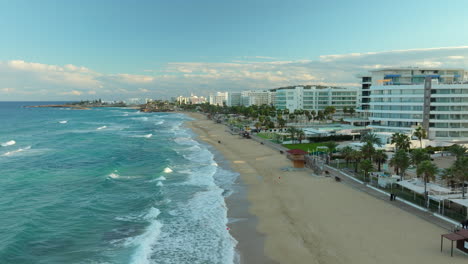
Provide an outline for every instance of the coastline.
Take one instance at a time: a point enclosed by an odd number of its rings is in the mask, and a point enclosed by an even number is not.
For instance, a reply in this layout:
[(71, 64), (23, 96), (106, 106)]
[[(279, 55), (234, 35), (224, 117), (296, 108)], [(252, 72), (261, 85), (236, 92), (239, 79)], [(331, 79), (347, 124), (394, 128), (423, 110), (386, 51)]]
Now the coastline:
[[(414, 262), (435, 263), (466, 263), (466, 256), (455, 250), (453, 259), (449, 255), (447, 247), (440, 253), (440, 235), (446, 231), (396, 207), (327, 178), (314, 176), (311, 171), (283, 171), (282, 168), (290, 167), (289, 160), (278, 152), (251, 140), (227, 133), (224, 125), (216, 124), (199, 113), (185, 113), (195, 119), (186, 123), (202, 140), (217, 149), (230, 164), (231, 168), (240, 173), (240, 179), (246, 187), (246, 195), (249, 206), (249, 213), (258, 219), (256, 230), (265, 237), (263, 252), (268, 262), (256, 262), (247, 260), (250, 255), (244, 248), (251, 248), (248, 237), (251, 232), (240, 232), (236, 234), (237, 228), (232, 224), (231, 232), (238, 241), (238, 249), (243, 257), (242, 263), (392, 263), (410, 263)], [(237, 200), (233, 198), (228, 204), (229, 214), (235, 211)], [(255, 247), (261, 248), (257, 240)]]

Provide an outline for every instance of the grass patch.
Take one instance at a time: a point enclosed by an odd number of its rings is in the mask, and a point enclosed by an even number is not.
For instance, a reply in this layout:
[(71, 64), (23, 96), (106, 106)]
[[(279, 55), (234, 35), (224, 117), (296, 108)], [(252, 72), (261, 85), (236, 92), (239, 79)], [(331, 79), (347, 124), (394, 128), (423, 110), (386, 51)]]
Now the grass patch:
[(320, 146), (326, 146), (324, 145), (326, 144), (318, 142), (320, 143), (312, 143), (294, 144), (284, 144), (283, 146), (289, 149), (300, 149), (305, 151), (309, 151), (311, 152), (316, 151), (316, 148)]
[(256, 136), (257, 136), (264, 139), (270, 140), (274, 139), (274, 137), (275, 133), (257, 133)]

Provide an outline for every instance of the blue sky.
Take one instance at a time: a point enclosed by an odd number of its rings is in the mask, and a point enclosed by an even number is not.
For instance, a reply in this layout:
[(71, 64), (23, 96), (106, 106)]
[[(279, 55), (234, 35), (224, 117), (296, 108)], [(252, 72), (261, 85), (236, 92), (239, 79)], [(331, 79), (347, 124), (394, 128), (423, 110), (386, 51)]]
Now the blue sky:
[[(351, 87), (355, 83), (354, 74), (373, 65), (412, 66), (451, 66), (466, 67), (467, 48), (453, 48), (467, 45), (468, 38), (463, 29), (468, 23), (466, 1), (343, 1), (334, 0), (324, 1), (303, 0), (287, 1), (270, 0), (266, 1), (245, 0), (231, 1), (194, 0), (150, 1), (32, 1), (0, 1), (0, 100), (37, 99), (82, 99), (90, 97), (141, 97), (170, 96), (192, 92), (205, 93), (216, 90), (233, 90), (271, 88), (285, 85), (306, 84), (334, 84)], [(361, 54), (340, 67), (326, 55), (338, 55), (341, 60), (348, 54)], [(382, 53), (386, 61), (378, 61)], [(368, 64), (369, 57), (376, 63)]]

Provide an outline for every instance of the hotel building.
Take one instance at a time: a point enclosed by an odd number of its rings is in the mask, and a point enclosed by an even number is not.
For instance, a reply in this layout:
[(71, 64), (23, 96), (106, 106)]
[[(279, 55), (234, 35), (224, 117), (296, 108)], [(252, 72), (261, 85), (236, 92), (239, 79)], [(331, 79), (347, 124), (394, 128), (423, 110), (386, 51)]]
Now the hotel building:
[(357, 112), (363, 117), (368, 117), (370, 122), (369, 127), (378, 132), (397, 132), (409, 134), (419, 125), (423, 126), (428, 133), (428, 139), (446, 141), (468, 141), (468, 91), (467, 72), (462, 69), (393, 68), (372, 71), (367, 75), (361, 75), (362, 86), (359, 93)]
[(355, 88), (332, 88), (334, 87), (322, 88), (313, 87), (307, 88), (300, 86), (293, 88), (281, 88), (276, 90), (275, 103), (275, 107), (278, 109), (288, 109), (289, 111), (293, 111), (297, 109), (307, 110), (322, 111), (328, 106), (334, 106), (337, 112), (337, 113), (342, 112), (343, 108), (356, 108), (357, 104), (357, 93), (359, 91)]

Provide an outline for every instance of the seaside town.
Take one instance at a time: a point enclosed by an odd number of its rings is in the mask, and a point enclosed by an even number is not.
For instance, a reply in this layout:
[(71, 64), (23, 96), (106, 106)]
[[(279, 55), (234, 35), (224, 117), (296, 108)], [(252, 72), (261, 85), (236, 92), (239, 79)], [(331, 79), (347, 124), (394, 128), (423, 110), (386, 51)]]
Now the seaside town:
[[(468, 181), (468, 78), (468, 72), (463, 69), (429, 68), (408, 67), (381, 69), (357, 75), (362, 87), (355, 88), (312, 86), (296, 86), (272, 89), (236, 92), (215, 92), (206, 97), (193, 95), (186, 97), (180, 96), (169, 101), (152, 101), (142, 106), (142, 111), (194, 111), (203, 113), (214, 122), (226, 125), (231, 133), (254, 140), (278, 150), (291, 160), (291, 169), (311, 168), (317, 175), (333, 176), (337, 182), (344, 180), (374, 196), (386, 196), (391, 201), (397, 201), (399, 206), (443, 227), (454, 232), (443, 236), (449, 240), (464, 241), (468, 235), (463, 229), (468, 227), (467, 215), (468, 203), (466, 196)], [(468, 253), (466, 244), (458, 243), (457, 248)]]
[(468, 44), (463, 29), (468, 22), (466, 0), (439, 1), (297, 0), (292, 1), (220, 0), (177, 1), (149, 0), (92, 1), (21, 0), (4, 2), (0, 10), (2, 38), (0, 52), (0, 264), (63, 263), (162, 264), (468, 264)]

